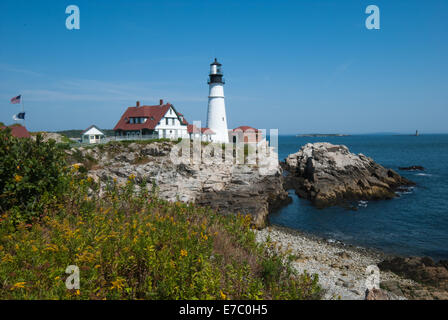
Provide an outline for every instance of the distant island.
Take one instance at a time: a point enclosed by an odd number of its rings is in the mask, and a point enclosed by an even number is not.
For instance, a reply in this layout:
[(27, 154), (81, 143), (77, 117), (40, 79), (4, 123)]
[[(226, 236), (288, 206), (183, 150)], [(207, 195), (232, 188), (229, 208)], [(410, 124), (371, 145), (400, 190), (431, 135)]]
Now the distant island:
[(346, 136), (350, 136), (347, 134), (297, 134), (296, 137), (330, 137), (335, 136), (339, 137)]

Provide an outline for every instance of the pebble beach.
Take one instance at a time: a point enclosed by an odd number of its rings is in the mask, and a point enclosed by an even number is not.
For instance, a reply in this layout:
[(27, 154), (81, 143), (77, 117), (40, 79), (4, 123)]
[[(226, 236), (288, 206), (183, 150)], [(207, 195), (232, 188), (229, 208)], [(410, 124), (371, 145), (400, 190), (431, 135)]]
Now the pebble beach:
[[(368, 277), (366, 270), (368, 266), (375, 266), (388, 255), (375, 250), (347, 245), (337, 241), (321, 238), (294, 230), (277, 226), (272, 226), (256, 231), (257, 242), (264, 242), (269, 238), (279, 250), (288, 251), (296, 259), (291, 263), (298, 272), (306, 271), (311, 274), (318, 274), (319, 282), (324, 291), (324, 299), (331, 300), (364, 300), (367, 287), (366, 281)], [(392, 291), (384, 290), (388, 298), (394, 300), (402, 300), (407, 298), (399, 288), (413, 288), (419, 286), (415, 281), (403, 278), (391, 272), (380, 272), (380, 283), (388, 284)]]

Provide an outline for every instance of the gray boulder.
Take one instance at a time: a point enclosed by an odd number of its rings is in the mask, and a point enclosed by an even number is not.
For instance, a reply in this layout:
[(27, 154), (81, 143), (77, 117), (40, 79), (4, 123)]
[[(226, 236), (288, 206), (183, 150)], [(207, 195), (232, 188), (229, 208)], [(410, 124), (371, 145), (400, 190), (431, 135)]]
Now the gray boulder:
[(414, 185), (413, 182), (401, 176), (394, 171), (383, 167), (364, 155), (351, 153), (345, 145), (333, 145), (329, 143), (305, 144), (297, 153), (289, 155), (283, 165), (289, 172), (286, 185), (287, 188), (293, 188), (299, 196), (309, 199), (316, 206), (322, 208), (355, 200), (371, 200), (390, 199), (396, 197), (395, 190), (400, 187)]

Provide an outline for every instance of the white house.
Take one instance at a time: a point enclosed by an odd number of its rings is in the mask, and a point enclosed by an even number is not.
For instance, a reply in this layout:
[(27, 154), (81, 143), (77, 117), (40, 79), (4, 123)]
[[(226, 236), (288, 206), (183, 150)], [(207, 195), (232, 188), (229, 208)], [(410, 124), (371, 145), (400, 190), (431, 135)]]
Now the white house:
[(83, 132), (82, 133), (81, 142), (83, 143), (87, 143), (91, 144), (96, 143), (101, 143), (102, 141), (105, 137), (104, 133), (97, 127), (94, 125), (92, 125)]
[(170, 139), (187, 138), (191, 137), (187, 121), (182, 114), (177, 111), (172, 104), (168, 103), (164, 104), (162, 99), (158, 105), (146, 106), (140, 106), (140, 102), (137, 101), (136, 106), (128, 107), (114, 128), (115, 134), (116, 137), (155, 138), (166, 138)]

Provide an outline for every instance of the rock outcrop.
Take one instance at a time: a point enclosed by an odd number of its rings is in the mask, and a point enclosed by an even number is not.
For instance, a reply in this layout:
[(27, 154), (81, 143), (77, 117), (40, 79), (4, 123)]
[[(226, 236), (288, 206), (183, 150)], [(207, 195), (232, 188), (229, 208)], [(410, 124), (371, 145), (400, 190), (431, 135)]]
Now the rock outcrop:
[(383, 167), (364, 155), (350, 153), (348, 147), (341, 145), (333, 145), (328, 143), (305, 144), (297, 153), (289, 155), (283, 165), (289, 172), (285, 188), (293, 188), (300, 197), (311, 200), (314, 205), (320, 208), (341, 204), (348, 201), (359, 200), (371, 200), (390, 199), (396, 196), (395, 191), (398, 187), (414, 185), (411, 181), (401, 176), (394, 171)]
[(426, 169), (422, 166), (414, 165), (413, 166), (405, 167), (400, 167), (397, 169), (404, 171), (423, 171)]
[(430, 257), (410, 257), (406, 258), (402, 257), (392, 257), (394, 258), (387, 259), (378, 264), (378, 267), (383, 271), (391, 271), (399, 275), (407, 277), (423, 284), (432, 286), (448, 292), (448, 261), (440, 261), (436, 263)]
[[(50, 140), (54, 140), (56, 143), (60, 143), (64, 142), (63, 139), (64, 136), (60, 134), (52, 132), (39, 132), (42, 136), (44, 142), (46, 142)], [(33, 134), (32, 139), (36, 139), (36, 135), (34, 135)]]
[[(263, 227), (270, 211), (278, 205), (290, 200), (287, 193), (283, 188), (283, 180), (282, 171), (277, 159), (267, 157), (249, 164), (238, 165), (224, 162), (211, 164), (200, 163), (196, 164), (173, 163), (170, 154), (174, 144), (170, 142), (153, 142), (148, 144), (134, 143), (127, 144), (119, 143), (111, 143), (91, 148), (78, 148), (68, 151), (70, 157), (75, 157), (72, 162), (79, 162), (80, 157), (87, 160), (89, 168), (89, 176), (100, 182), (102, 186), (106, 186), (107, 181), (115, 181), (119, 184), (124, 184), (132, 174), (137, 184), (143, 180), (156, 183), (159, 197), (171, 201), (193, 202), (202, 205), (211, 207), (223, 213), (239, 213), (252, 215), (254, 224), (258, 227)], [(264, 170), (266, 163), (270, 166), (270, 170)]]
[(367, 289), (365, 295), (365, 300), (390, 300), (390, 299), (385, 292), (384, 292), (380, 289), (372, 288), (374, 289)]

